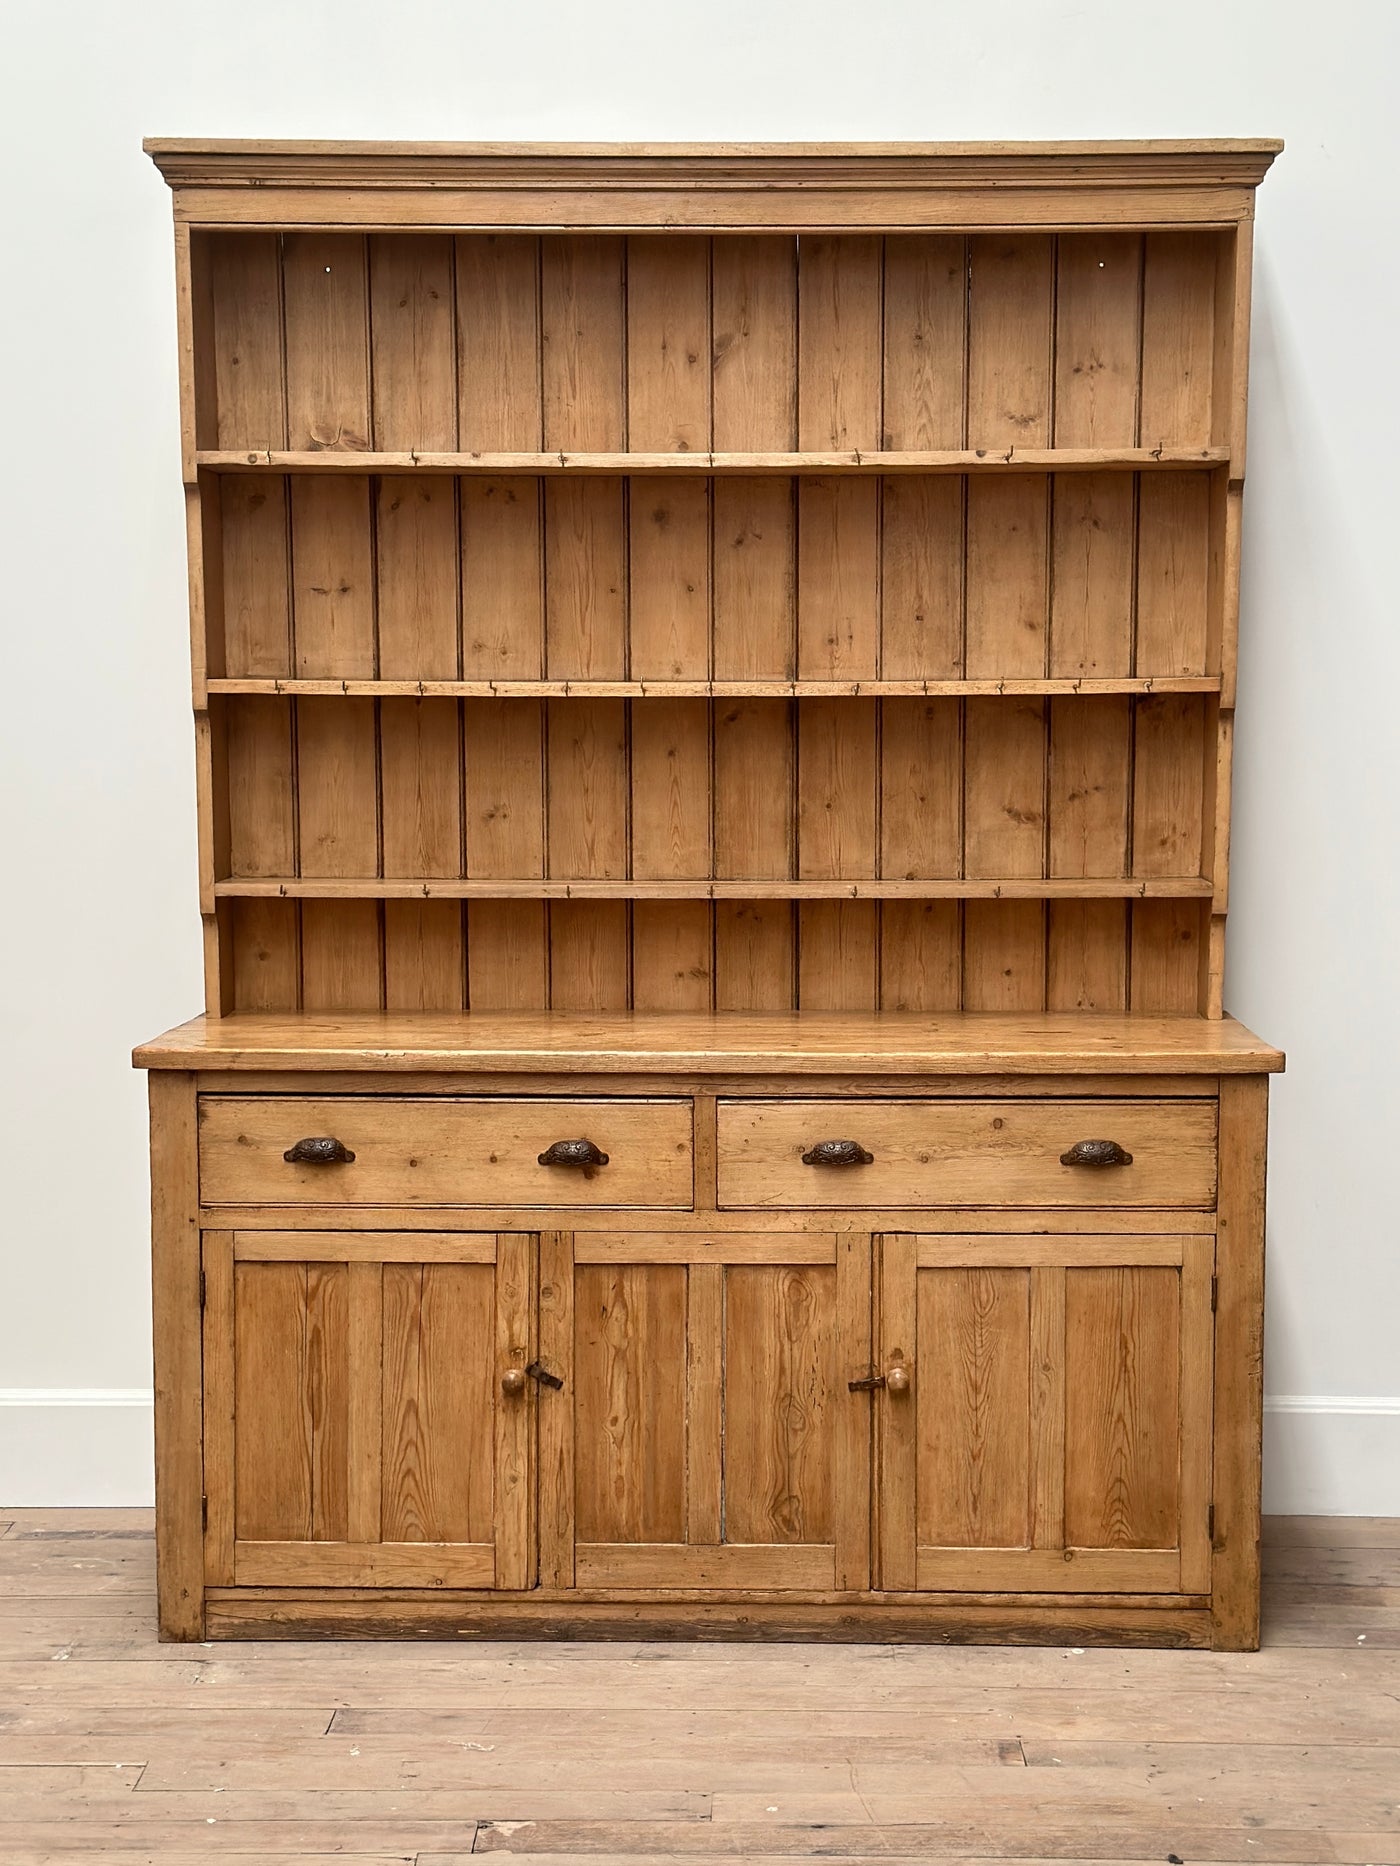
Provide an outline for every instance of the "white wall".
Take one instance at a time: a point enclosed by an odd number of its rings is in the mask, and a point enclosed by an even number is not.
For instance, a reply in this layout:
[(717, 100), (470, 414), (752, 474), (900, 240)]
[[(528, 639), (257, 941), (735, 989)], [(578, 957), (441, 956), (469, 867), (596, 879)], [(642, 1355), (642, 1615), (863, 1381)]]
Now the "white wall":
[(125, 1064), (130, 1045), (198, 1008), (199, 978), (168, 193), (138, 147), (142, 134), (417, 138), (846, 139), (1283, 135), (1290, 146), (1261, 191), (1229, 999), (1234, 1012), (1290, 1053), (1272, 1123), (1268, 1358), (1272, 1508), (1400, 1513), (1400, 1234), (1394, 1185), (1400, 1154), (1400, 880), (1400, 637), (1393, 591), (1397, 408), (1396, 71), (1400, 10), (1382, 0), (1302, 7), (1293, 0), (859, 0), (713, 0), (708, 6), (550, 0), (514, 7), (447, 0), (246, 0), (236, 11), (158, 0), (120, 8), (82, 0), (15, 10), (7, 31), (1, 312), (4, 725), (0, 1036), (0, 1494), (8, 1503), (130, 1501), (148, 1494), (149, 1439), (143, 1086)]

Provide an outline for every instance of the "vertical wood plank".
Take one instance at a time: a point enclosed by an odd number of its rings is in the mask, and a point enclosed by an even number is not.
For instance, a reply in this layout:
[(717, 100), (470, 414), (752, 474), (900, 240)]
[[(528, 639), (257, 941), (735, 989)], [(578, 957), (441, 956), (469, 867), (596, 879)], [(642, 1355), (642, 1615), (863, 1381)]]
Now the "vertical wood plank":
[(370, 446), (370, 363), (365, 241), (363, 235), (311, 231), (285, 233), (282, 237), (288, 443), (291, 449), (363, 450)]
[(1053, 270), (1053, 237), (1040, 234), (1000, 233), (975, 236), (969, 241), (969, 312), (967, 445), (974, 448), (1036, 448), (1050, 445)]
[(708, 879), (712, 873), (709, 704), (704, 699), (649, 699), (631, 706), (631, 787), (632, 875), (637, 879)]
[(798, 1005), (809, 1011), (874, 1011), (879, 1001), (877, 903), (869, 901), (837, 900), (801, 902), (798, 912)]
[(204, 1583), (210, 1586), (231, 1586), (234, 1578), (234, 1496), (235, 1462), (233, 1260), (233, 1233), (208, 1231), (202, 1237), (203, 1293), (203, 1487), (207, 1512), (204, 1531)]
[(963, 587), (966, 478), (957, 475), (896, 475), (882, 480), (879, 671), (884, 679), (956, 679), (963, 672)]
[(707, 679), (710, 671), (711, 586), (710, 481), (635, 477), (629, 481), (628, 664), (632, 680)]
[(553, 1010), (580, 1012), (615, 1012), (629, 1009), (630, 977), (629, 905), (623, 901), (553, 901), (548, 912), (549, 1004)]
[(713, 1008), (714, 940), (712, 909), (706, 901), (667, 902), (638, 900), (632, 905), (632, 1009), (639, 1011), (708, 1011)]
[(458, 414), (453, 243), (449, 235), (400, 233), (369, 236), (369, 305), (374, 448), (381, 450), (452, 451), (457, 446)]
[(543, 444), (546, 450), (615, 451), (627, 447), (625, 373), (625, 241), (612, 235), (572, 234), (546, 237), (542, 243)]
[(494, 1430), (498, 1402), (494, 1263), (390, 1262), (382, 1267), (382, 1537), (387, 1542), (459, 1542), (490, 1546), (494, 1539)]
[(542, 1011), (549, 1007), (547, 940), (547, 911), (543, 903), (528, 901), (483, 901), (470, 903), (467, 916), (468, 1003), (472, 1010)]
[(1095, 231), (1059, 235), (1056, 258), (1054, 444), (1058, 447), (1131, 448), (1137, 439), (1143, 237), (1140, 233)]
[(371, 877), (379, 873), (379, 802), (376, 765), (375, 704), (372, 700), (343, 698), (301, 698), (296, 703), (300, 871), (306, 877)]
[(797, 445), (797, 241), (793, 235), (717, 236), (712, 242), (713, 396), (713, 445), (716, 451), (789, 451)]
[(795, 1004), (796, 980), (795, 915), (788, 901), (719, 902), (715, 908), (715, 1008), (719, 1010), (792, 1010)]
[(1208, 1593), (1211, 1579), (1211, 1550), (1208, 1526), (1212, 1484), (1211, 1432), (1213, 1405), (1214, 1353), (1214, 1321), (1211, 1308), (1211, 1285), (1215, 1253), (1214, 1240), (1208, 1237), (1184, 1238), (1181, 1277), (1181, 1370), (1180, 1535), (1182, 1592)]
[(526, 878), (544, 875), (544, 709), (539, 701), (520, 699), (463, 702), (467, 875), (484, 879)]
[(873, 877), (876, 867), (878, 794), (876, 701), (855, 699), (809, 699), (798, 702), (798, 874), (803, 879), (856, 879)]
[(229, 831), (228, 856), (230, 874), (241, 876), (288, 876), (297, 873), (293, 786), (292, 701), (254, 696), (235, 696), (226, 701), (224, 749), (225, 792)]
[(462, 1011), (465, 1007), (465, 963), (461, 904), (450, 901), (393, 901), (383, 903), (384, 975), (384, 1003), (387, 1011)]
[(1223, 1078), (1220, 1085), (1220, 1158), (1217, 1221), (1213, 1483), (1215, 1526), (1211, 1570), (1213, 1644), (1223, 1650), (1256, 1650), (1259, 1638), (1259, 1548), (1262, 1439), (1262, 1384), (1266, 1149), (1268, 1077)]
[(379, 704), (382, 816), (383, 873), (387, 876), (410, 878), (458, 877), (463, 873), (462, 766), (458, 705), (454, 700), (385, 698)]
[(287, 481), (280, 477), (228, 474), (219, 476), (217, 488), (205, 495), (210, 511), (216, 498), (219, 505), (221, 600), (224, 670), (230, 677), (285, 676), (292, 672), (292, 622)]
[(873, 1291), (871, 1238), (865, 1234), (843, 1233), (836, 1238), (835, 1297), (835, 1356), (832, 1385), (833, 1429), (832, 1474), (835, 1586), (839, 1589), (867, 1589), (871, 1583), (871, 1492), (873, 1423), (869, 1398), (849, 1390), (849, 1380), (862, 1377), (871, 1364)]
[(838, 1384), (835, 1268), (823, 1264), (730, 1265), (726, 1277), (724, 1355), (724, 1529), (729, 1543), (785, 1545), (834, 1542), (837, 1412), (847, 1393)]
[(919, 1547), (1018, 1548), (1028, 1544), (1030, 1524), (1030, 1303), (1028, 1270), (978, 1267), (920, 1271), (917, 1314), (922, 1373), (917, 1387), (919, 1443), (917, 1538)]
[(723, 1471), (724, 1267), (719, 1264), (691, 1264), (688, 1269), (686, 1301), (686, 1539), (688, 1543), (713, 1546), (723, 1541)]
[(948, 878), (961, 873), (962, 825), (961, 821), (962, 771), (961, 709), (955, 699), (888, 698), (880, 702), (880, 874), (887, 879)]
[(291, 478), (291, 517), (295, 670), (300, 677), (373, 678), (376, 672), (373, 565), (368, 478), (357, 476), (306, 474)]
[(347, 1450), (348, 1484), (347, 1541), (376, 1544), (381, 1538), (382, 1337), (383, 1333), (382, 1264), (370, 1261), (348, 1263), (348, 1293), (347, 1385), (348, 1389)]
[(844, 233), (838, 236), (808, 235), (800, 239), (798, 257), (799, 289), (798, 352), (799, 408), (799, 447), (810, 450), (879, 449), (881, 430), (882, 349), (881, 334), (882, 244), (878, 238)]
[(883, 901), (880, 910), (880, 1009), (900, 1011), (957, 1011), (962, 1004), (962, 924), (960, 904), (956, 901)]
[(1203, 804), (1204, 708), (1199, 695), (1160, 695), (1138, 700), (1135, 713), (1133, 801), (1133, 874), (1144, 877), (1195, 876), (1201, 873)]
[(1072, 1448), (1065, 1479), (1065, 1534), (1068, 1545), (1081, 1548), (1176, 1548), (1180, 1531), (1179, 1447), (1180, 1273), (1172, 1267), (1124, 1266), (1107, 1268), (1076, 1268), (1067, 1272), (1066, 1303), (1066, 1444)]
[(459, 671), (459, 546), (455, 483), (448, 479), (389, 475), (378, 480), (375, 495), (375, 552), (378, 673), (384, 679), (454, 679)]
[(1066, 1271), (1061, 1267), (1037, 1267), (1030, 1271), (1030, 1527), (1029, 1544), (1036, 1548), (1064, 1548), (1064, 1526), (1066, 1329), (1065, 1324)]
[(381, 902), (373, 900), (329, 901), (307, 900), (301, 902), (301, 1008), (306, 1011), (377, 1010), (383, 1006), (382, 928)]
[(1201, 903), (1194, 901), (1151, 900), (1131, 903), (1130, 1007), (1134, 1012), (1166, 1014), (1193, 1014), (1197, 1004), (1204, 927)]
[(966, 618), (966, 677), (1043, 676), (1047, 660), (1048, 581), (1048, 476), (1036, 474), (1015, 474), (1004, 477), (969, 478), (967, 492)]
[(299, 1007), (301, 966), (299, 903), (289, 900), (236, 900), (229, 902), (233, 969), (233, 1006), (238, 1011), (293, 1011)]
[(717, 878), (785, 880), (794, 877), (793, 856), (796, 830), (794, 705), (786, 701), (733, 699), (714, 703), (714, 872)]
[(796, 511), (794, 481), (784, 478), (721, 477), (713, 483), (713, 667), (717, 680), (794, 679), (797, 665), (796, 618)]
[(1216, 237), (1196, 231), (1158, 231), (1146, 235), (1143, 299), (1142, 374), (1140, 444), (1144, 446), (1206, 446), (1210, 443), (1213, 364), (1216, 255)]
[(964, 872), (970, 878), (1035, 877), (1044, 875), (1046, 815), (1046, 724), (1044, 703), (1036, 698), (971, 698), (965, 705)]
[(1134, 557), (1135, 485), (1130, 474), (1058, 474), (1052, 481), (1051, 603), (1048, 670), (1053, 677), (1111, 678), (1133, 672)]
[(546, 672), (551, 678), (616, 679), (627, 678), (627, 560), (624, 480), (555, 478), (545, 481), (545, 572)]
[(286, 410), (284, 380), (279, 236), (274, 233), (218, 233), (208, 238), (209, 294), (212, 301), (217, 446), (222, 449), (275, 449), (286, 444)]
[(964, 904), (963, 981), (963, 1009), (970, 1011), (1038, 1011), (1045, 1008), (1046, 984), (1046, 941), (1044, 904), (1038, 901), (970, 900)]
[(687, 1369), (686, 1330), (686, 1269), (681, 1264), (641, 1262), (576, 1266), (575, 1274), (574, 1434), (576, 1535), (579, 1542), (675, 1543), (685, 1539), (687, 1517), (685, 1488)]
[[(526, 1382), (530, 1391), (513, 1398), (497, 1398), (495, 1408), (495, 1586), (508, 1590), (533, 1586), (536, 1575), (532, 1494), (534, 1479), (532, 1452), (535, 1424), (534, 1382)], [(507, 1366), (523, 1366), (535, 1356), (537, 1345), (536, 1309), (537, 1241), (532, 1235), (502, 1233), (496, 1239), (496, 1384)]]
[(880, 615), (880, 570), (879, 483), (875, 478), (801, 478), (798, 488), (798, 562), (797, 566), (798, 676), (803, 679), (866, 679), (879, 675)]
[(887, 235), (884, 244), (884, 336), (883, 447), (896, 450), (958, 449), (964, 445), (966, 332), (968, 270), (967, 241), (962, 235)]
[(557, 878), (621, 879), (628, 873), (628, 754), (626, 704), (616, 700), (557, 700), (547, 702), (548, 873)]
[(711, 445), (710, 242), (695, 235), (647, 234), (627, 240), (626, 269), (627, 416), (629, 448), (647, 452), (707, 452)]
[(879, 1550), (878, 1585), (886, 1591), (911, 1591), (916, 1585), (917, 1519), (918, 1513), (917, 1472), (922, 1377), (922, 1349), (917, 1330), (917, 1238), (906, 1235), (887, 1235), (879, 1239), (879, 1331), (875, 1361), (882, 1370), (898, 1357), (911, 1371), (912, 1390), (897, 1401), (884, 1393), (877, 1409)]
[(468, 475), (460, 480), (462, 673), (465, 679), (539, 679), (545, 671), (545, 599), (542, 521), (543, 493), (541, 480), (515, 477), (487, 478)]
[(1138, 528), (1136, 671), (1140, 675), (1202, 675), (1207, 668), (1208, 594), (1210, 575), (1210, 481), (1201, 473), (1150, 473), (1141, 476)]
[(539, 1237), (539, 1352), (544, 1365), (565, 1382), (562, 1392), (543, 1396), (538, 1417), (540, 1585), (564, 1589), (574, 1585), (575, 1506), (574, 1491), (574, 1411), (577, 1403), (574, 1346), (574, 1247), (571, 1233), (544, 1231)]
[(471, 234), (457, 237), (455, 259), (459, 447), (468, 451), (538, 452), (543, 444), (540, 324), (540, 241), (529, 235)]
[[(1049, 872), (1052, 876), (1119, 877), (1127, 872), (1129, 807), (1130, 701), (1109, 695), (1093, 699), (1059, 698), (1051, 700), (1048, 839)], [(1124, 1010), (1127, 1002), (1127, 915), (1122, 901), (1053, 901), (1048, 908), (1047, 1008), (1054, 1010)]]

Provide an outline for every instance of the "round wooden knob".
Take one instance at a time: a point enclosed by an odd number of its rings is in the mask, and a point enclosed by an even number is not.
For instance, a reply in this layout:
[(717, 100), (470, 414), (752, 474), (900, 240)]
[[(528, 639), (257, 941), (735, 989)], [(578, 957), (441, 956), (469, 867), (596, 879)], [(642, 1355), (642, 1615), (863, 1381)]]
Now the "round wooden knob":
[(502, 1391), (508, 1395), (517, 1395), (524, 1391), (526, 1384), (526, 1375), (523, 1369), (516, 1367), (511, 1367), (504, 1372), (501, 1379)]
[(887, 1371), (886, 1378), (886, 1389), (893, 1394), (902, 1394), (908, 1391), (910, 1386), (910, 1375), (908, 1370), (905, 1366), (896, 1364)]

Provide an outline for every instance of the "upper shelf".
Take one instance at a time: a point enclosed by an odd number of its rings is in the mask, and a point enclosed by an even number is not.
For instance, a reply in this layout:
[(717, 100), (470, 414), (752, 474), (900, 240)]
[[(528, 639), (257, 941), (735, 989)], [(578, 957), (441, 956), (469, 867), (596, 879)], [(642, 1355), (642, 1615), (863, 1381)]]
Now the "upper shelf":
[(196, 451), (195, 466), (213, 472), (501, 475), (687, 475), (692, 477), (775, 475), (1039, 473), (1211, 469), (1227, 464), (1231, 455), (1228, 447), (1161, 447), (1132, 448), (987, 448), (933, 451), (851, 450), (781, 452), (483, 452), (379, 451), (331, 448), (317, 450), (223, 449)]
[(254, 676), (209, 678), (206, 689), (209, 694), (279, 697), (611, 699), (748, 698), (838, 698), (1072, 696), (1219, 693), (1223, 684), (1218, 676), (1145, 676), (1108, 677), (1010, 677), (983, 679), (730, 680), (724, 679), (667, 680), (519, 679), (397, 679)]

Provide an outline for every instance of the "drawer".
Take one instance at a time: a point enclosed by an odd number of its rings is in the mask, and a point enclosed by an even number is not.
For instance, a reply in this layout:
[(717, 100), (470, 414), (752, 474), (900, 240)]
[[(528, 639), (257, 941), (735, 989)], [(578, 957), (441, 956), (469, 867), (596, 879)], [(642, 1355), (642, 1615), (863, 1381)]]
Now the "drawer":
[[(954, 1206), (1027, 1207), (1214, 1206), (1216, 1185), (1216, 1103), (1195, 1101), (722, 1100), (718, 1106), (718, 1202), (721, 1208), (888, 1208)], [(1064, 1164), (1061, 1156), (1083, 1141), (1114, 1142), (1131, 1164)], [(851, 1141), (870, 1159), (823, 1164), (820, 1143)]]
[[(689, 1100), (325, 1097), (201, 1097), (199, 1139), (200, 1190), (203, 1203), (504, 1206), (690, 1209), (693, 1205), (693, 1121)], [(337, 1141), (354, 1159), (301, 1164), (283, 1157), (302, 1140)], [(540, 1159), (555, 1143), (591, 1141), (606, 1164), (542, 1164)]]

